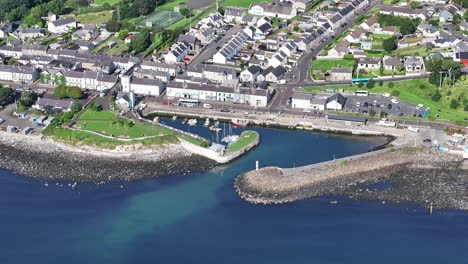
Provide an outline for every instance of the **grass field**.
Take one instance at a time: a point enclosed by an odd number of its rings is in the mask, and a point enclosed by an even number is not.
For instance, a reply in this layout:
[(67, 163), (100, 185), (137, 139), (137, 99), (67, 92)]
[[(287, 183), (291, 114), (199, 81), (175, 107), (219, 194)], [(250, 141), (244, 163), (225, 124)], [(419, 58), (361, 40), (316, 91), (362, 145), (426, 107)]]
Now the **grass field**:
[(259, 134), (255, 131), (243, 131), (239, 139), (233, 144), (228, 146), (228, 149), (233, 152), (236, 151), (240, 150), (244, 148), (248, 145), (256, 140), (259, 136)]
[(172, 131), (162, 127), (144, 123), (130, 122), (134, 124), (132, 126), (128, 120), (120, 118), (113, 113), (108, 111), (100, 111), (98, 112), (87, 110), (80, 117), (77, 123), (79, 124), (82, 129), (89, 130), (118, 137), (137, 138), (146, 136), (169, 135), (173, 134)]
[(96, 0), (93, 2), (97, 5), (105, 5), (103, 4), (107, 3), (111, 5), (113, 5), (121, 1), (119, 0)]
[(324, 72), (330, 70), (331, 70), (331, 68), (340, 66), (343, 67), (352, 67), (356, 64), (356, 60), (354, 59), (317, 59), (319, 60), (314, 60), (312, 66), (312, 70), (316, 70)]
[[(468, 80), (459, 81), (455, 87), (443, 86), (441, 91), (442, 97), (439, 102), (434, 102), (431, 98), (437, 87), (429, 83), (427, 79), (416, 79), (405, 81), (393, 82), (394, 86), (393, 88), (388, 88), (388, 82), (385, 82), (382, 87), (376, 84), (374, 88), (368, 91), (372, 93), (390, 93), (397, 89), (400, 93), (400, 99), (413, 104), (422, 104), (426, 107), (430, 107), (431, 111), (428, 116), (429, 120), (435, 121), (456, 123), (460, 125), (467, 126), (468, 122), (463, 119), (468, 117), (468, 113), (463, 110), (463, 106), (461, 106), (457, 109), (450, 109), (450, 99), (468, 99)], [(305, 91), (312, 92), (323, 91), (327, 88), (343, 89), (350, 91), (355, 91), (364, 88), (360, 88), (356, 85), (338, 85), (340, 86), (317, 87), (305, 88)], [(449, 90), (452, 95), (448, 95)]]
[(99, 25), (104, 24), (111, 20), (112, 18), (112, 11), (102, 11), (104, 12), (89, 13), (83, 14), (76, 16), (75, 20), (79, 21), (84, 24), (94, 24)]
[(222, 6), (226, 7), (228, 6), (232, 6), (248, 8), (249, 7), (251, 3), (259, 3), (264, 1), (269, 2), (271, 2), (271, 0), (225, 0), (227, 1), (223, 2)]

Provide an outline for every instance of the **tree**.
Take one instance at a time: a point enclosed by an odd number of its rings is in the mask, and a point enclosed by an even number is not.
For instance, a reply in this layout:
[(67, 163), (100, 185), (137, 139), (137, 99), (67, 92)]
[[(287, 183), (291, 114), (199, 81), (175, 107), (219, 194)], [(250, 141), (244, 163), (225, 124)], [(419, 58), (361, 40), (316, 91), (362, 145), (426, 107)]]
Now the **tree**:
[(384, 111), (381, 111), (380, 114), (380, 118), (383, 118), (387, 117), (388, 114)]
[(391, 95), (395, 97), (396, 97), (400, 96), (400, 92), (397, 90), (395, 90), (391, 92)]
[(359, 88), (362, 88), (364, 84), (361, 82), (359, 82), (358, 85)]
[(442, 63), (442, 69), (446, 72), (448, 79), (448, 83), (454, 85), (455, 82), (461, 75), (464, 67), (462, 63), (451, 60), (444, 60)]
[(437, 20), (430, 20), (429, 23), (431, 26), (438, 27), (439, 23), (439, 21)]
[(383, 82), (381, 81), (379, 81), (378, 84), (381, 88), (383, 86)]
[(403, 63), (399, 63), (395, 65), (395, 69), (399, 72), (403, 72), (405, 69), (405, 65)]
[(375, 85), (375, 80), (373, 79), (369, 79), (366, 85), (366, 86), (368, 89), (372, 89)]
[(432, 96), (431, 99), (431, 100), (435, 102), (441, 101), (440, 100), (442, 96), (439, 90), (437, 88), (435, 92)]
[(67, 93), (67, 88), (64, 86), (59, 86), (54, 89), (54, 96), (55, 96), (61, 99), (66, 98), (68, 96)]
[(13, 99), (12, 96), (13, 94), (12, 90), (8, 88), (0, 87), (0, 106), (4, 106), (10, 103), (11, 103), (12, 99)]
[(26, 107), (30, 107), (33, 104), (37, 97), (36, 94), (31, 92), (26, 91), (22, 93), (20, 98), (19, 101), (22, 105)]
[(79, 110), (80, 112), (82, 108), (82, 104), (79, 102), (77, 101), (73, 103), (71, 108), (71, 112), (75, 114), (79, 112)]
[(467, 23), (468, 21), (468, 12), (465, 12), (463, 16), (463, 18)]
[(442, 69), (443, 60), (440, 58), (430, 58), (426, 63), (426, 69), (431, 72), (434, 72), (439, 73)]
[(453, 98), (450, 102), (450, 108), (455, 109), (457, 109), (460, 105), (458, 101), (454, 99)]
[(452, 23), (456, 25), (460, 24), (462, 20), (462, 18), (460, 14), (456, 13), (453, 16), (453, 18)]
[(396, 37), (395, 36), (391, 36), (393, 37), (388, 38), (383, 41), (382, 46), (386, 52), (390, 52), (396, 49), (397, 47), (396, 41), (397, 41)]
[(143, 31), (135, 35), (130, 44), (129, 48), (135, 52), (135, 53), (139, 53), (143, 51), (149, 46), (150, 42), (150, 35), (148, 30), (143, 30)]
[(184, 17), (189, 18), (192, 14), (191, 10), (188, 8), (181, 8), (180, 11), (180, 15), (181, 13)]
[(419, 6), (420, 6), (418, 2), (414, 1), (413, 0), (410, 4), (411, 8), (414, 9), (419, 8)]
[(219, 6), (218, 10), (217, 10), (220, 14), (224, 16), (225, 12), (225, 11), (224, 7), (220, 6)]
[(88, 108), (90, 110), (96, 112), (102, 111), (102, 106), (99, 104), (93, 102), (93, 103), (90, 104)]
[(81, 88), (74, 86), (72, 87), (68, 87), (66, 91), (69, 98), (75, 99), (79, 99), (83, 96), (83, 92)]
[(393, 82), (389, 82), (388, 84), (388, 88), (393, 88), (394, 87), (394, 83)]
[(130, 32), (126, 29), (121, 29), (123, 30), (120, 30), (118, 34), (118, 38), (121, 40), (124, 40), (127, 36), (129, 33)]
[(110, 32), (118, 32), (120, 29), (120, 23), (116, 21), (112, 20), (108, 22), (107, 22), (106, 26), (106, 30), (108, 30)]

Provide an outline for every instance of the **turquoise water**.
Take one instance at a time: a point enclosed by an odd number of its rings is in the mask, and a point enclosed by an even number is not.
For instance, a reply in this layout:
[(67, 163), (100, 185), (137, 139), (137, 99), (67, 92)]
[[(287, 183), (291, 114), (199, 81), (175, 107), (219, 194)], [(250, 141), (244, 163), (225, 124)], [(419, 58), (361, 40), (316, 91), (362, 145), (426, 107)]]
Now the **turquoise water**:
[[(283, 167), (298, 166), (364, 152), (376, 146), (377, 141), (298, 131), (256, 128), (262, 137), (262, 144), (244, 157), (231, 164), (203, 173), (160, 178), (127, 183), (115, 182), (107, 185), (79, 184), (74, 190), (65, 183), (44, 185), (44, 182), (16, 176), (8, 171), (0, 170), (0, 263), (237, 263), (468, 263), (468, 212), (444, 211), (430, 215), (417, 205), (395, 205), (333, 197), (313, 199), (282, 205), (252, 205), (240, 199), (232, 188), (233, 179), (243, 172), (253, 169), (258, 159), (261, 166), (276, 165)], [(201, 128), (191, 128), (192, 132), (206, 131)], [(338, 200), (338, 205), (330, 205), (330, 200)]]

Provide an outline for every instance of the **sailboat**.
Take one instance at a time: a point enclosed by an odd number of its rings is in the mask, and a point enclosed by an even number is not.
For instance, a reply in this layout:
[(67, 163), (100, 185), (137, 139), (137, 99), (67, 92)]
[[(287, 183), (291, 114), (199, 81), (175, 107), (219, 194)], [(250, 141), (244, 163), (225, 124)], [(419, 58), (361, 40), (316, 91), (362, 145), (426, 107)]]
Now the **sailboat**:
[(206, 118), (204, 125), (204, 127), (208, 127), (210, 124), (210, 119), (208, 118)]
[(182, 122), (182, 124), (187, 124), (187, 123), (189, 119), (188, 118), (184, 118)]
[(229, 125), (229, 133), (228, 135), (223, 137), (222, 139), (222, 143), (223, 142), (229, 145), (230, 144), (234, 143), (235, 142), (239, 139), (239, 136), (237, 135), (233, 135), (232, 132), (232, 127), (233, 126)]
[(190, 119), (189, 118), (188, 123), (190, 126), (195, 126), (197, 124), (197, 120), (195, 119)]
[(209, 129), (210, 131), (217, 132), (221, 131), (221, 128), (219, 128), (219, 121), (216, 121), (213, 126), (210, 126)]

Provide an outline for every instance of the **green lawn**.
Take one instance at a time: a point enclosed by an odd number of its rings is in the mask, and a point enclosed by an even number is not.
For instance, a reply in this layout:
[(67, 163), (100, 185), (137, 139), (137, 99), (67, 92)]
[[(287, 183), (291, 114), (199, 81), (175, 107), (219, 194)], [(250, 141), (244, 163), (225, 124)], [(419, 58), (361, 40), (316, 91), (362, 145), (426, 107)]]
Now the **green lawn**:
[(229, 150), (234, 152), (235, 151), (241, 150), (254, 141), (259, 137), (259, 134), (255, 131), (243, 131), (239, 139), (234, 143), (233, 144), (228, 146), (228, 148)]
[(136, 138), (147, 136), (168, 135), (174, 134), (172, 131), (162, 127), (145, 123), (133, 122), (133, 125), (129, 123), (130, 121), (120, 118), (111, 112), (105, 111), (95, 112), (88, 109), (79, 119), (77, 122), (80, 125), (81, 129), (94, 131), (108, 135), (111, 135), (119, 137)]
[(119, 0), (95, 0), (95, 2), (94, 0), (95, 4), (100, 5), (105, 5), (103, 4), (107, 3), (111, 5), (113, 5), (121, 1)]
[(433, 51), (428, 50), (427, 46), (422, 44), (420, 45), (412, 46), (410, 47), (400, 48), (394, 51), (394, 54), (397, 56), (422, 56), (424, 57), (430, 54)]
[(100, 25), (105, 24), (112, 19), (112, 12), (114, 11), (104, 11), (100, 12), (92, 13), (87, 13), (76, 16), (76, 20), (84, 24), (93, 24)]
[[(431, 97), (437, 88), (428, 82), (428, 79), (416, 79), (405, 81), (393, 82), (394, 86), (393, 88), (388, 88), (388, 82), (385, 82), (382, 87), (376, 84), (374, 88), (369, 90), (370, 93), (390, 93), (397, 89), (400, 93), (400, 99), (415, 105), (422, 104), (426, 107), (430, 107), (431, 111), (428, 116), (429, 120), (433, 121), (448, 122), (454, 123), (465, 126), (468, 125), (464, 118), (468, 117), (468, 113), (464, 112), (462, 105), (457, 109), (452, 109), (449, 107), (451, 99), (468, 99), (468, 80), (459, 81), (455, 87), (443, 86), (441, 92), (443, 96), (438, 102), (432, 101)], [(356, 85), (336, 85), (334, 86), (305, 88), (304, 91), (311, 92), (323, 91), (327, 88), (342, 89), (349, 91), (354, 91), (366, 88), (360, 88)], [(448, 96), (448, 91), (452, 92), (450, 96)], [(439, 118), (435, 116), (439, 114)]]
[(343, 67), (352, 67), (356, 64), (356, 60), (354, 59), (318, 59), (313, 61), (312, 66), (312, 70), (316, 70), (324, 72), (325, 71), (331, 70), (331, 68), (340, 66)]
[(222, 6), (226, 7), (229, 6), (245, 7), (246, 8), (250, 7), (250, 4), (253, 3), (259, 3), (264, 1), (269, 2), (271, 2), (271, 0), (227, 0), (223, 2)]

